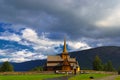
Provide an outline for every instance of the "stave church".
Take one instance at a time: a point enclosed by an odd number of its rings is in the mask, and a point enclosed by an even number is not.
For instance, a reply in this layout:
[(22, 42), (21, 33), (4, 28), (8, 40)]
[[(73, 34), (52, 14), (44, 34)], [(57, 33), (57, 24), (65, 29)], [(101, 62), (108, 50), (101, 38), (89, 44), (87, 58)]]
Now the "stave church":
[(60, 55), (50, 56), (47, 57), (47, 64), (46, 65), (47, 71), (58, 71), (56, 70), (63, 71), (73, 71), (75, 69), (78, 71), (80, 71), (80, 68), (77, 61), (76, 62), (76, 58), (71, 58), (68, 53), (67, 51), (66, 44), (66, 39), (64, 39), (64, 44), (63, 51)]

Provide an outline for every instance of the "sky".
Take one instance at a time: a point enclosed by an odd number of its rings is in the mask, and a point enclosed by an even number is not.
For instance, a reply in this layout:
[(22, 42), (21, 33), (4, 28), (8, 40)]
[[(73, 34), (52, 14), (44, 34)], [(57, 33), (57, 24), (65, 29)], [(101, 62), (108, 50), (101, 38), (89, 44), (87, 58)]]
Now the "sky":
[(66, 37), (67, 41), (67, 48), (69, 52), (73, 51), (77, 51), (103, 46), (120, 46), (120, 36), (119, 38), (120, 30), (120, 0), (0, 0), (0, 62), (8, 61), (13, 62), (23, 62), (32, 60), (43, 59), (47, 58), (47, 55), (53, 55), (58, 54), (62, 52), (64, 37)]

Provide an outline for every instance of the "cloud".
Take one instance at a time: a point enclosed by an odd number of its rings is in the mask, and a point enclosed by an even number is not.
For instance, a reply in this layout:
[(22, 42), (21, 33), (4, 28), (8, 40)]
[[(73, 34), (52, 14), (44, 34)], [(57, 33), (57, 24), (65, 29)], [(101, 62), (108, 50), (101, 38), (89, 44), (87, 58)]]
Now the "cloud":
[[(38, 56), (45, 56), (49, 54), (49, 55), (56, 54), (62, 51), (63, 39), (66, 34), (68, 40), (67, 43), (70, 49), (69, 51), (81, 50), (91, 48), (91, 47), (106, 46), (113, 45), (118, 46), (120, 45), (119, 40), (120, 40), (119, 36), (120, 32), (119, 15), (120, 11), (119, 10), (120, 0), (90, 0), (92, 1), (86, 0), (50, 0), (52, 1), (44, 0), (18, 0), (1, 0), (0, 3), (0, 11), (1, 9), (0, 18), (0, 23), (5, 23), (10, 25), (2, 25), (0, 24), (0, 28), (1, 26), (3, 30), (4, 31), (0, 32), (0, 39), (2, 40), (13, 41), (19, 44), (19, 45), (23, 45), (27, 47), (31, 47), (32, 48), (29, 52), (37, 54), (41, 54)], [(24, 51), (23, 49), (19, 50), (20, 51)], [(13, 52), (16, 54), (19, 54), (17, 53)], [(25, 59), (20, 58), (23, 60)], [(43, 57), (38, 57), (41, 58)]]
[(98, 27), (105, 27), (108, 28), (106, 27), (111, 28), (117, 28), (115, 27), (120, 28), (119, 25), (120, 27), (120, 22), (119, 24), (120, 20), (120, 13), (119, 8), (120, 6), (115, 7), (113, 10), (110, 10), (110, 14), (109, 12), (107, 16), (104, 16), (104, 18), (102, 18), (102, 20), (97, 21), (96, 24)]
[(3, 36), (5, 35), (0, 36), (0, 39), (5, 40), (15, 41), (19, 42), (21, 40), (20, 36), (19, 36), (15, 34), (11, 34), (13, 35), (9, 35)]
[[(33, 49), (37, 50), (35, 51), (40, 51), (44, 54), (46, 55), (47, 53), (47, 55), (50, 54), (55, 54), (55, 49), (54, 48), (59, 46), (59, 45), (63, 44), (63, 41), (59, 41), (51, 40), (44, 35), (44, 34), (40, 37), (36, 34), (38, 33), (31, 29), (26, 29), (22, 31), (22, 34), (24, 35), (22, 35), (24, 39), (33, 43), (35, 43), (31, 46), (33, 46)], [(71, 42), (73, 41), (68, 41), (68, 44), (71, 48), (71, 50), (77, 50), (86, 49), (90, 48), (90, 46), (84, 42), (73, 42), (75, 41)], [(59, 53), (61, 52), (56, 52)]]
[[(6, 0), (2, 0), (1, 3), (2, 8), (1, 6), (2, 13), (0, 14), (1, 19), (0, 21), (12, 23), (13, 24), (24, 25), (37, 31), (37, 32), (39, 36), (42, 32), (51, 33), (64, 33), (68, 35), (71, 39), (79, 39), (83, 37), (98, 38), (103, 38), (102, 34), (103, 35), (104, 33), (105, 35), (104, 38), (109, 37), (111, 36), (106, 35), (107, 33), (111, 33), (110, 32), (109, 28), (105, 29), (107, 28), (104, 29), (104, 26), (102, 29), (98, 29), (97, 25), (102, 26), (108, 25), (112, 26), (116, 25), (119, 26), (119, 23), (117, 23), (119, 20), (115, 23), (111, 21), (109, 21), (109, 15), (114, 15), (114, 9), (118, 6), (120, 1), (118, 0), (113, 1), (111, 0), (105, 0), (107, 1), (101, 0), (90, 0), (92, 1), (84, 0), (54, 0), (50, 1), (46, 0), (28, 0), (22, 1), (10, 0), (12, 1)], [(114, 29), (112, 30), (117, 33), (114, 34), (114, 36), (118, 36), (119, 32)], [(50, 37), (50, 38), (54, 39), (54, 37)], [(120, 16), (118, 15), (115, 13), (116, 16)], [(114, 16), (112, 16), (116, 18), (113, 19), (116, 19), (117, 18)], [(17, 27), (13, 27), (16, 28), (17, 30)], [(6, 15), (5, 13), (6, 11)], [(62, 36), (61, 38), (63, 38)]]
[(8, 58), (2, 58), (1, 57), (0, 62), (3, 62), (8, 61)]
[[(0, 51), (1, 55), (0, 53), (1, 58), (0, 61), (5, 61), (18, 62), (22, 62), (32, 60), (40, 59), (44, 59), (48, 56), (46, 55), (53, 55), (61, 53), (63, 48), (63, 41), (60, 41), (52, 40), (46, 37), (46, 35), (48, 34), (44, 33), (40, 36), (38, 36), (38, 33), (34, 30), (30, 28), (26, 28), (20, 31), (21, 34), (15, 34), (13, 31), (12, 33), (8, 32), (2, 32), (0, 38), (2, 40), (4, 40), (16, 42), (20, 45), (21, 45), (21, 49), (15, 50), (17, 49), (10, 48), (10, 47), (2, 49)], [(92, 48), (89, 45), (84, 42), (77, 42), (67, 41), (67, 44), (69, 49), (68, 51), (82, 50), (85, 49)], [(15, 45), (13, 44), (9, 44), (8, 42), (7, 46), (11, 45), (12, 46), (16, 46), (15, 48), (19, 47), (15, 44)], [(19, 40), (17, 40), (15, 36), (12, 35), (16, 35)], [(25, 49), (23, 46), (23, 45), (27, 47)], [(33, 49), (31, 50), (30, 48), (29, 50), (29, 46)], [(61, 46), (62, 44), (62, 48)], [(56, 48), (57, 46), (57, 50)]]
[(76, 50), (81, 50), (90, 49), (91, 48), (87, 43), (79, 41), (80, 42), (68, 42), (68, 43), (72, 50), (73, 48), (74, 52)]
[[(40, 53), (34, 53), (27, 50), (16, 51), (12, 51), (12, 52), (8, 49), (5, 50), (0, 50), (1, 54), (0, 55), (1, 59), (0, 57), (0, 62), (8, 61), (13, 62), (23, 62), (33, 60), (41, 59), (45, 59), (47, 57), (45, 56)], [(11, 53), (10, 54), (10, 52), (11, 52)]]
[(26, 29), (22, 31), (22, 37), (27, 40), (33, 42), (37, 42), (38, 37), (36, 32), (34, 30), (30, 29)]

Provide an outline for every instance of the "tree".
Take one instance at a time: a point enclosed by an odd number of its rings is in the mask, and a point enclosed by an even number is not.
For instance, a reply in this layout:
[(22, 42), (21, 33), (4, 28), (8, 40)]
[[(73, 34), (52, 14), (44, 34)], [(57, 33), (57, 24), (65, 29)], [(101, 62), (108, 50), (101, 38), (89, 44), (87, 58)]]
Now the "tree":
[(0, 70), (2, 72), (9, 72), (14, 71), (13, 66), (7, 61), (5, 62), (1, 65)]
[(120, 76), (120, 66), (118, 69), (118, 73)]
[(39, 66), (34, 68), (30, 71), (43, 71), (43, 67), (42, 66)]
[(99, 56), (96, 55), (94, 60), (93, 63), (93, 70), (95, 70), (99, 71), (103, 70), (103, 67), (101, 59), (100, 60)]
[(103, 71), (107, 71), (108, 70), (108, 66), (106, 62), (103, 66)]
[(115, 71), (114, 67), (113, 66), (111, 61), (108, 61), (106, 65), (106, 71)]

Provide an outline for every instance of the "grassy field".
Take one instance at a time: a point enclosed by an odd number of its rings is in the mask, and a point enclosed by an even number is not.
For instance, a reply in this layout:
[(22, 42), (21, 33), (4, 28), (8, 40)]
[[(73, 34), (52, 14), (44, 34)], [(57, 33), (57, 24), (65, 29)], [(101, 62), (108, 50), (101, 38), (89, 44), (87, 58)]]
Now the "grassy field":
[[(90, 77), (99, 78), (109, 76), (111, 74), (81, 74), (79, 75), (78, 75), (69, 79), (70, 80), (90, 80)], [(120, 79), (119, 78), (119, 80), (120, 80)]]
[(120, 80), (120, 76), (119, 76), (114, 80)]
[[(48, 78), (53, 78), (58, 77), (65, 76), (65, 74), (28, 74), (30, 75), (27, 74), (25, 75), (0, 75), (0, 80), (42, 80)], [(99, 78), (111, 75), (109, 74), (82, 74), (75, 76), (69, 79), (70, 80), (90, 80), (90, 78), (91, 76), (95, 78)], [(120, 80), (120, 77), (119, 77), (115, 80)]]
[(34, 74), (36, 75), (0, 75), (0, 80), (42, 80), (47, 78), (51, 78), (63, 76), (65, 75), (61, 74), (36, 74), (38, 75)]

